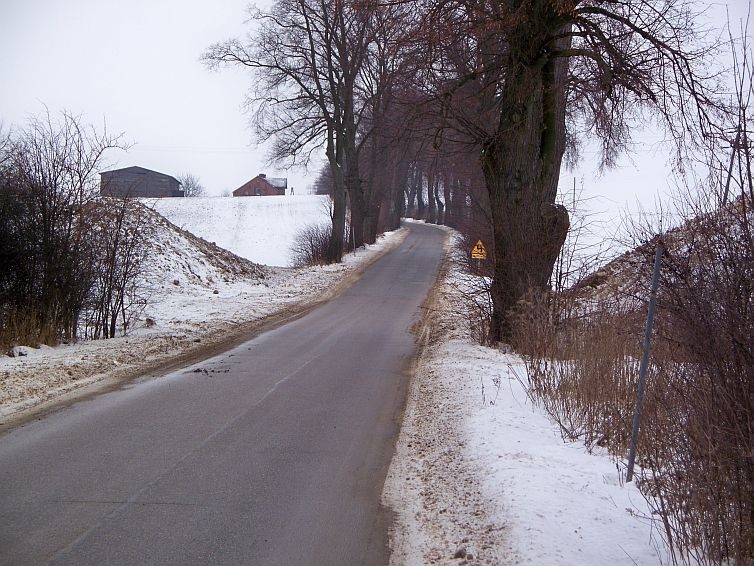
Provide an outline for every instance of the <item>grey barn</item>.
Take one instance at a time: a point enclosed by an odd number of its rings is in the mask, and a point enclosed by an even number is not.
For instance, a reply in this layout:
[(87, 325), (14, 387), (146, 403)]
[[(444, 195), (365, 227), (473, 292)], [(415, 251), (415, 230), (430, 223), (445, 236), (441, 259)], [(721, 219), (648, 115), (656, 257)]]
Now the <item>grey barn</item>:
[(109, 171), (100, 173), (101, 180), (100, 187), (100, 195), (107, 196), (138, 198), (184, 197), (184, 192), (179, 181), (171, 176), (137, 166), (127, 167), (127, 168)]

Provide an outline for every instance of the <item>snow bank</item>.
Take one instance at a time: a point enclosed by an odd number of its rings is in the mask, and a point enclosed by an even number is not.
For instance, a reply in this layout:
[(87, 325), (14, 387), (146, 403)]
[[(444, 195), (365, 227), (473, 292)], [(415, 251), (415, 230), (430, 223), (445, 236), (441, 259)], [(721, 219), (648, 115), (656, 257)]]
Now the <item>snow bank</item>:
[(522, 360), (516, 355), (470, 342), (458, 289), (462, 285), (451, 270), (429, 307), (431, 314), (423, 335), (425, 347), (411, 385), (402, 431), (385, 488), (384, 501), (396, 512), (391, 565), (468, 564), (604, 565), (659, 564), (668, 560), (661, 548), (661, 538), (653, 527), (646, 502), (633, 484), (621, 485), (614, 461), (606, 454), (587, 454), (582, 444), (563, 442), (556, 425), (528, 399), (524, 385), (525, 372)]

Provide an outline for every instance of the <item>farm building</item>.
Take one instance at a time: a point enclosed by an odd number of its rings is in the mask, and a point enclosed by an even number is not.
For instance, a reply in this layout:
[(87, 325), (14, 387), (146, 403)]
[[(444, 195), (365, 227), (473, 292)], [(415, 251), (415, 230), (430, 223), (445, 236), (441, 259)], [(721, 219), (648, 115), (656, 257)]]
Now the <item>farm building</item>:
[(107, 196), (142, 198), (183, 197), (184, 193), (180, 182), (171, 176), (137, 166), (127, 167), (127, 168), (109, 171), (100, 173), (101, 180), (100, 187), (100, 195)]
[(234, 197), (249, 196), (268, 196), (285, 195), (287, 187), (287, 178), (268, 178), (264, 173), (259, 175), (232, 192)]

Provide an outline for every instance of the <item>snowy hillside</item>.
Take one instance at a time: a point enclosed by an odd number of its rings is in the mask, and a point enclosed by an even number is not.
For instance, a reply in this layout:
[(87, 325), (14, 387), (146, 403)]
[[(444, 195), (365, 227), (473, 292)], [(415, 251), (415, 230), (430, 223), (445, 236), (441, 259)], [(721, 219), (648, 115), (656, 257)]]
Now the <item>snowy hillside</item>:
[(299, 196), (193, 198), (151, 199), (146, 202), (175, 225), (234, 253), (239, 256), (260, 264), (286, 267), (291, 265), (290, 247), (296, 233), (301, 228), (310, 224), (329, 223), (328, 197), (312, 195)]

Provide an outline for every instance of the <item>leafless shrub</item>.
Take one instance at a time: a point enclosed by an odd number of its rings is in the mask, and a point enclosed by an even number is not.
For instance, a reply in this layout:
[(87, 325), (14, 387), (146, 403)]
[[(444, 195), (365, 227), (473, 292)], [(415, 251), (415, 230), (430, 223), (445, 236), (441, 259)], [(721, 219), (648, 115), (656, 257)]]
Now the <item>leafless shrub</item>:
[(57, 117), (47, 113), (39, 118), (32, 118), (24, 129), (17, 130), (2, 144), (0, 160), (0, 237), (3, 269), (0, 278), (0, 343), (52, 344), (77, 337), (82, 309), (93, 285), (97, 240), (91, 237), (92, 224), (87, 217), (98, 188), (97, 170), (105, 149), (121, 146), (119, 139), (84, 125), (77, 116), (64, 112)]
[(754, 243), (750, 195), (748, 189), (734, 202), (719, 209), (703, 211), (685, 226), (682, 245), (670, 249), (664, 261), (657, 332), (658, 349), (655, 361), (664, 403), (674, 416), (662, 425), (666, 433), (653, 448), (658, 455), (646, 463), (643, 479), (652, 502), (665, 524), (667, 537), (684, 559), (691, 558), (707, 563), (751, 563), (754, 559), (754, 344)]
[[(639, 485), (649, 502), (676, 561), (701, 564), (750, 563), (754, 560), (754, 344), (754, 231), (751, 200), (746, 189), (736, 201), (718, 209), (696, 203), (694, 218), (663, 236), (667, 251), (663, 259), (654, 338), (639, 443)], [(627, 453), (635, 401), (638, 364), (654, 245), (651, 240), (575, 289), (560, 294), (556, 301), (551, 294), (532, 295), (518, 305), (515, 341), (526, 360), (529, 392), (560, 426), (564, 438), (581, 440), (589, 447), (606, 446), (620, 461)], [(636, 229), (641, 238), (647, 230)]]
[(332, 226), (323, 224), (310, 224), (300, 229), (296, 234), (291, 248), (292, 262), (295, 267), (301, 267), (331, 263), (328, 259), (328, 248), (331, 238)]
[(132, 199), (122, 198), (109, 198), (95, 202), (88, 213), (93, 225), (93, 233), (98, 243), (98, 252), (95, 257), (94, 271), (96, 275), (88, 301), (84, 319), (86, 337), (92, 338), (113, 338), (118, 332), (127, 333), (134, 320), (143, 310), (147, 303), (146, 291), (142, 286), (143, 268), (148, 255), (148, 242), (154, 235), (154, 226), (144, 205)]
[(518, 350), (525, 355), (529, 392), (559, 425), (564, 438), (571, 440), (582, 439), (587, 446), (608, 446), (617, 453), (624, 451), (628, 445), (638, 362), (635, 339), (640, 328), (631, 313), (615, 302), (609, 310), (588, 312), (573, 298), (561, 298), (556, 301), (552, 293), (544, 294), (530, 294), (517, 308), (515, 318), (515, 343)]
[[(684, 225), (662, 236), (667, 250), (663, 259), (654, 338), (639, 443), (639, 485), (649, 502), (675, 560), (683, 563), (722, 564), (748, 564), (754, 560), (754, 344), (754, 217), (746, 179), (739, 179), (743, 188), (736, 201), (715, 209), (716, 198), (685, 203), (695, 213)], [(634, 408), (641, 340), (655, 240), (646, 243), (575, 288), (558, 295), (531, 296), (519, 304), (516, 319), (516, 345), (526, 358), (530, 394), (555, 418), (565, 438), (582, 440), (587, 446), (605, 445), (619, 460), (626, 457)], [(646, 226), (634, 228), (638, 239), (651, 232)]]
[(467, 320), (470, 336), (476, 342), (483, 345), (489, 345), (489, 331), (492, 312), (491, 291), (491, 278), (492, 270), (490, 266), (494, 256), (492, 250), (487, 247), (488, 259), (484, 260), (471, 258), (471, 251), (479, 240), (484, 240), (486, 232), (483, 226), (474, 225), (473, 229), (467, 225), (468, 233), (461, 232), (454, 239), (453, 253), (455, 265), (459, 266), (451, 281), (458, 294), (463, 300), (458, 316)]
[(131, 200), (99, 197), (97, 172), (103, 152), (108, 148), (119, 147), (119, 138), (110, 137), (82, 124), (79, 118), (64, 112), (57, 118), (49, 114), (31, 120), (26, 129), (20, 130), (3, 144), (0, 173), (0, 249), (3, 268), (0, 278), (0, 344), (53, 344), (63, 340), (76, 340), (83, 330), (85, 338), (109, 338), (126, 329), (145, 302), (138, 289), (138, 277), (146, 255), (146, 241), (151, 235), (141, 204)]
[(456, 273), (451, 283), (463, 301), (458, 315), (467, 320), (470, 337), (476, 342), (483, 345), (489, 345), (489, 326), (491, 318), (492, 308), (490, 289), (490, 279), (467, 271), (462, 270)]

